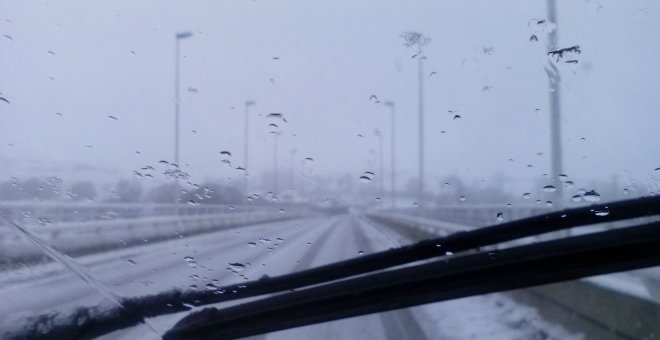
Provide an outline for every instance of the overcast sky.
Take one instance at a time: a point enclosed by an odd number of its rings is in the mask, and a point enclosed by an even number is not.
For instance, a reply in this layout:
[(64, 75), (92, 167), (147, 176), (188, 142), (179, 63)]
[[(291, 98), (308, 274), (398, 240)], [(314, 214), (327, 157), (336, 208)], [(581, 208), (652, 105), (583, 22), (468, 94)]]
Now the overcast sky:
[[(250, 108), (250, 172), (256, 175), (272, 166), (273, 138), (269, 124), (279, 124), (281, 163), (289, 165), (291, 148), (297, 149), (296, 163), (308, 156), (316, 160), (308, 165), (317, 173), (354, 172), (356, 181), (363, 171), (378, 171), (372, 150), (379, 146), (373, 129), (382, 130), (389, 151), (389, 110), (381, 104), (388, 100), (396, 102), (397, 163), (402, 185), (417, 172), (417, 50), (403, 46), (402, 32), (419, 31), (432, 39), (424, 52), (426, 158), (429, 185), (435, 187), (441, 177), (454, 173), (465, 178), (490, 180), (497, 172), (514, 181), (534, 181), (550, 170), (548, 93), (546, 32), (552, 25), (537, 25), (537, 20), (546, 18), (545, 1), (414, 1), (315, 1), (28, 1), (0, 0), (0, 94), (11, 103), (0, 102), (0, 180), (23, 174), (28, 160), (44, 165), (86, 164), (116, 171), (117, 177), (130, 177), (135, 169), (173, 158), (174, 130), (174, 58), (176, 32), (191, 31), (193, 36), (181, 42), (181, 164), (195, 179), (241, 176), (222, 162), (221, 150), (230, 151), (232, 166), (243, 166), (243, 113), (246, 99), (258, 102)], [(580, 186), (593, 179), (607, 179), (616, 174), (622, 181), (658, 188), (660, 160), (660, 3), (656, 1), (566, 1), (558, 1), (559, 48), (580, 45), (582, 53), (573, 57), (577, 65), (560, 60), (564, 170)], [(265, 117), (272, 112), (282, 113), (287, 123)]]

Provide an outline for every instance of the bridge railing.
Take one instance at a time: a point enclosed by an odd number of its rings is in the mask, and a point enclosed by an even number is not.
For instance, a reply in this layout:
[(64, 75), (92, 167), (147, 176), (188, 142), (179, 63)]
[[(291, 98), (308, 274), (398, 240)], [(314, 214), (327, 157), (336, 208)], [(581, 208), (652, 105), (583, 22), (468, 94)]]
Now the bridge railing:
[[(0, 205), (0, 214), (10, 220), (20, 224), (24, 229), (49, 245), (69, 254), (84, 254), (196, 234), (233, 228), (245, 225), (302, 217), (312, 214), (308, 208), (282, 205), (247, 206), (207, 205), (192, 206), (169, 204), (77, 204), (42, 202), (12, 202), (8, 205), (3, 201)], [(0, 226), (0, 263), (10, 263), (19, 259), (24, 262), (31, 258), (43, 255), (41, 251), (26, 241), (24, 237), (6, 226)]]

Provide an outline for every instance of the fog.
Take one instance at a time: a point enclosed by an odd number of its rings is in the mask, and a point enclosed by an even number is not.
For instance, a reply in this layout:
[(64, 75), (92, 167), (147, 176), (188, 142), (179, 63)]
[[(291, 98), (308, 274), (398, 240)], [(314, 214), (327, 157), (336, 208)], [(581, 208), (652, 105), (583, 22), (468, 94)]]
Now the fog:
[[(0, 148), (0, 181), (24, 181), (30, 178), (59, 177), (67, 188), (77, 181), (93, 181), (106, 200), (119, 180), (130, 180), (148, 188), (172, 181), (174, 167), (160, 161), (174, 162), (175, 34), (190, 31), (193, 37), (180, 40), (180, 170), (189, 175), (181, 181), (199, 184), (216, 181), (242, 191), (245, 177), (243, 143), (245, 102), (256, 101), (249, 109), (249, 185), (250, 193), (273, 191), (274, 132), (282, 133), (277, 138), (278, 190), (314, 188), (320, 195), (352, 196), (357, 189), (372, 198), (390, 191), (390, 112), (385, 101), (396, 102), (396, 191), (403, 192), (415, 184), (418, 168), (418, 59), (416, 47), (406, 48), (400, 34), (412, 30), (432, 39), (424, 48), (425, 188), (431, 194), (461, 196), (454, 186), (459, 182), (497, 189), (517, 197), (551, 182), (547, 66), (554, 62), (560, 71), (563, 169), (578, 189), (619, 192), (626, 188), (643, 195), (659, 190), (660, 142), (658, 104), (660, 5), (654, 1), (557, 1), (558, 48), (580, 45), (581, 53), (570, 57), (578, 63), (548, 56), (547, 35), (553, 24), (539, 25), (546, 16), (545, 1), (414, 2), (350, 1), (317, 2), (257, 1), (198, 1), (193, 3), (169, 1), (113, 2), (63, 1), (0, 2), (0, 98)], [(378, 128), (383, 136), (383, 174), (379, 162)], [(364, 172), (374, 172), (372, 181), (359, 181)], [(266, 117), (271, 113), (281, 113), (284, 119)], [(444, 186), (448, 177), (458, 179)]]

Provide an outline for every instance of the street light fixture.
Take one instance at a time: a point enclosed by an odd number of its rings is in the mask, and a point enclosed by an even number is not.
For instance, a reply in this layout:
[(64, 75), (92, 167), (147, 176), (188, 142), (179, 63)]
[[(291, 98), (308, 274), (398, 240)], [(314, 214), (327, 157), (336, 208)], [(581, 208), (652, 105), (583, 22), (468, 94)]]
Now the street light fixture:
[(432, 40), (420, 33), (412, 32), (407, 32), (400, 35), (404, 40), (404, 46), (408, 47), (417, 46), (418, 50), (417, 58), (418, 60), (418, 101), (419, 123), (419, 176), (418, 199), (418, 205), (420, 208), (424, 208), (424, 196), (423, 192), (424, 186), (424, 132), (423, 127), (424, 123), (423, 106), (423, 61), (425, 58), (422, 54), (422, 47), (430, 42)]
[(391, 175), (391, 207), (394, 208), (396, 207), (395, 199), (396, 181), (395, 176), (396, 172), (395, 163), (395, 117), (395, 103), (391, 101), (387, 101), (383, 104), (390, 108), (391, 116), (391, 124), (390, 128), (391, 140), (391, 149), (390, 153), (391, 161), (390, 169)]
[(176, 34), (175, 64), (175, 150), (174, 161), (177, 165), (181, 165), (179, 163), (179, 120), (180, 88), (179, 84), (180, 80), (180, 40), (193, 36), (191, 32), (182, 32)]
[(297, 149), (296, 148), (292, 148), (294, 149), (291, 149), (291, 157), (290, 161), (291, 171), (291, 190), (294, 191), (295, 191), (295, 179), (296, 175), (295, 162), (295, 154), (297, 153)]
[[(180, 166), (179, 158), (180, 130), (179, 126), (180, 116), (179, 112), (180, 96), (179, 97), (180, 88), (179, 84), (180, 80), (180, 40), (191, 37), (193, 33), (189, 32), (180, 32), (175, 35), (176, 46), (175, 49), (175, 139), (174, 162), (178, 166)], [(179, 199), (178, 178), (177, 181), (177, 193), (174, 198), (178, 205)]]
[(374, 132), (377, 137), (378, 137), (379, 141), (379, 172), (378, 176), (379, 184), (379, 207), (382, 207), (383, 191), (384, 166), (383, 161), (383, 136), (380, 130), (376, 128)]
[(270, 133), (272, 133), (274, 137), (274, 141), (273, 168), (273, 196), (277, 196), (278, 188), (278, 138), (281, 134), (281, 132), (275, 131), (274, 131)]
[(257, 103), (253, 100), (248, 100), (245, 102), (244, 125), (244, 170), (245, 174), (244, 189), (245, 195), (248, 195), (248, 180), (249, 182), (248, 164), (249, 160), (248, 155), (248, 141), (249, 129), (248, 131), (249, 125), (249, 107)]

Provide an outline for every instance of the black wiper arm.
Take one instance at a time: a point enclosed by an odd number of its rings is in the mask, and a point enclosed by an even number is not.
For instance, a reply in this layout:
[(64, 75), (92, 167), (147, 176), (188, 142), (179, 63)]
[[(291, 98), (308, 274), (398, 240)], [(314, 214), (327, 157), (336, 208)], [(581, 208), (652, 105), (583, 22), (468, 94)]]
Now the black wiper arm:
[(438, 260), (434, 262), (377, 273), (288, 293), (223, 309), (210, 308), (188, 315), (164, 336), (165, 339), (230, 339), (378, 312), (408, 307), (427, 303), (539, 285), (596, 275), (660, 265), (660, 221), (639, 226), (608, 231), (501, 250)]
[[(48, 314), (36, 316), (31, 324), (27, 325), (22, 335), (30, 337), (39, 337), (39, 323), (47, 323), (52, 326), (48, 337), (55, 336), (68, 337), (81, 334), (81, 329), (85, 330), (81, 337), (90, 338), (109, 333), (116, 330), (136, 325), (141, 322), (137, 315), (144, 317), (151, 317), (185, 311), (191, 309), (186, 305), (193, 304), (199, 306), (291, 290), (341, 279), (444, 255), (447, 251), (455, 253), (517, 239), (587, 225), (656, 215), (660, 214), (660, 196), (656, 196), (570, 209), (513, 221), (493, 226), (422, 241), (411, 245), (359, 257), (290, 274), (227, 286), (218, 289), (229, 293), (219, 294), (213, 291), (181, 290), (172, 290), (145, 297), (122, 299), (125, 309), (80, 308), (64, 318), (56, 314)], [(597, 216), (594, 212), (606, 210), (610, 213), (604, 216)], [(81, 325), (77, 321), (82, 319), (89, 320)], [(52, 320), (57, 317), (59, 321), (53, 325)]]

